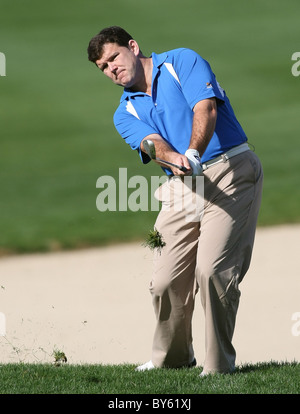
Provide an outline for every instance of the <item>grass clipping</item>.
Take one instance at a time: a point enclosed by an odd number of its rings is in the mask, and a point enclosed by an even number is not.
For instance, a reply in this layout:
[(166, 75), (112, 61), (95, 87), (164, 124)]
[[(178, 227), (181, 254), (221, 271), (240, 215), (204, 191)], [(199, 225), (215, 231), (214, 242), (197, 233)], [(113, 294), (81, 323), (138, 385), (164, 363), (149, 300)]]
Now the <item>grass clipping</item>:
[(155, 228), (152, 230), (150, 230), (145, 241), (143, 245), (146, 247), (148, 247), (153, 251), (157, 250), (160, 254), (162, 249), (166, 244), (163, 240), (161, 233)]

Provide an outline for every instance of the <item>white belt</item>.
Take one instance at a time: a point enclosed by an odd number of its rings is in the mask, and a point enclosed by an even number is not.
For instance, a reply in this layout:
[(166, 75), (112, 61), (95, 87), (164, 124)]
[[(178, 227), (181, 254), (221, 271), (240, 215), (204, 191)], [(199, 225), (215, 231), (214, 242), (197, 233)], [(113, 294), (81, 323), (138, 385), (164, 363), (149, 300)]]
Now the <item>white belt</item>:
[(224, 153), (217, 157), (202, 164), (203, 171), (204, 171), (212, 166), (221, 162), (225, 162), (229, 159), (237, 155), (250, 149), (247, 143), (243, 143), (243, 144), (237, 146)]

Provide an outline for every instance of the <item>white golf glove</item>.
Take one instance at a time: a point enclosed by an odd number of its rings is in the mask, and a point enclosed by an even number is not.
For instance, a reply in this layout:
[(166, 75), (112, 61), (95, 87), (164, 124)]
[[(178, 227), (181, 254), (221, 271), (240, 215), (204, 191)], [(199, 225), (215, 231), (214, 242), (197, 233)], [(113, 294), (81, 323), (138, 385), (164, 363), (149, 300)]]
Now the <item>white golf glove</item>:
[(193, 172), (193, 176), (197, 176), (201, 174), (203, 170), (202, 168), (201, 159), (198, 151), (194, 149), (188, 149), (185, 153), (185, 155), (188, 159)]

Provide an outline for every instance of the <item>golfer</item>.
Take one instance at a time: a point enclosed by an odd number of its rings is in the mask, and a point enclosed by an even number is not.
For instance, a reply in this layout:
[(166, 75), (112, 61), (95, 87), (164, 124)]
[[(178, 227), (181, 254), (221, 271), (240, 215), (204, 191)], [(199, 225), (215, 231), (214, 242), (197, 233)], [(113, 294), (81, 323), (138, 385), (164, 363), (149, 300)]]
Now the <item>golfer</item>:
[[(156, 196), (162, 203), (155, 225), (165, 244), (154, 256), (153, 278), (150, 287), (157, 322), (153, 342), (151, 360), (136, 368), (141, 371), (157, 368), (191, 367), (196, 365), (192, 334), (192, 319), (196, 294), (199, 289), (205, 316), (205, 356), (201, 377), (213, 373), (232, 373), (235, 368), (236, 353), (232, 342), (240, 296), (239, 285), (249, 268), (261, 198), (263, 174), (259, 159), (248, 146), (246, 134), (237, 120), (226, 93), (219, 84), (208, 62), (191, 49), (182, 48), (146, 57), (142, 52), (136, 40), (122, 28), (114, 26), (104, 29), (89, 41), (88, 58), (114, 83), (124, 88), (120, 103), (114, 115), (115, 128), (133, 150), (137, 150), (143, 163), (149, 162), (150, 158), (142, 143), (149, 139), (154, 143), (157, 158), (185, 167), (181, 169), (160, 164), (169, 178), (156, 192)], [(204, 183), (203, 207), (201, 211), (195, 210), (192, 220), (190, 206), (184, 202), (182, 208), (178, 208), (178, 194), (196, 193), (195, 186), (187, 186), (186, 177), (193, 181), (202, 176)]]

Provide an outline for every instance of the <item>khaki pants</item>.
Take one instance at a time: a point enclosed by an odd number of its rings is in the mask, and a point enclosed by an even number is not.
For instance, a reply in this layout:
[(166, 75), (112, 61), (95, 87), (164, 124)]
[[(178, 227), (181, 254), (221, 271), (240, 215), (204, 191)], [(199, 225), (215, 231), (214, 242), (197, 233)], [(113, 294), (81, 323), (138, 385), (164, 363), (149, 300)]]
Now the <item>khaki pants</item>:
[[(204, 173), (204, 198), (202, 212), (197, 211), (198, 219), (191, 219), (190, 206), (185, 202), (183, 208), (178, 208), (178, 201), (183, 198), (179, 195), (191, 192), (180, 177), (172, 177), (157, 190), (155, 195), (162, 203), (162, 208), (157, 218), (155, 225), (166, 244), (161, 250), (154, 253), (154, 266), (153, 279), (150, 286), (157, 323), (153, 341), (152, 362), (156, 367), (180, 367), (190, 364), (194, 358), (191, 327), (195, 295), (200, 290), (202, 304), (205, 314), (205, 343), (206, 357), (204, 363), (204, 372), (231, 372), (234, 368), (236, 355), (232, 340), (240, 295), (239, 285), (249, 267), (254, 240), (257, 220), (261, 199), (263, 175), (260, 161), (254, 153), (249, 150), (207, 169)], [(194, 187), (193, 195), (198, 194)]]

